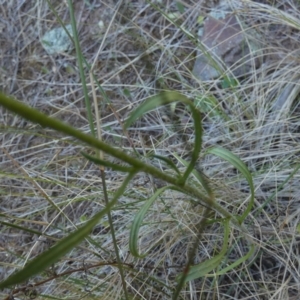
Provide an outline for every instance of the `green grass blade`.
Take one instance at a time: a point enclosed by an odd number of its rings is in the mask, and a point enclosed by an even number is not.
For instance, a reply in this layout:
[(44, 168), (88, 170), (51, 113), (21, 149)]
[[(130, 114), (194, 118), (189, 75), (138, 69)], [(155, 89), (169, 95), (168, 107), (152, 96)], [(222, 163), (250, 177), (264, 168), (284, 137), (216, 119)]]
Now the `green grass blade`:
[(93, 123), (93, 118), (90, 100), (87, 87), (85, 74), (84, 73), (83, 62), (87, 65), (86, 61), (83, 55), (81, 50), (79, 41), (75, 15), (73, 6), (72, 1), (68, 0), (68, 4), (71, 20), (72, 31), (72, 35), (70, 34), (61, 18), (60, 17), (53, 6), (50, 0), (46, 0), (48, 4), (49, 7), (59, 23), (63, 28), (74, 45), (76, 52), (77, 59), (79, 70), (82, 85), (87, 112), (88, 122), (89, 120), (89, 125), (92, 135), (95, 136), (95, 131)]
[(41, 272), (56, 262), (64, 255), (67, 253), (87, 237), (90, 233), (93, 228), (97, 225), (99, 221), (116, 203), (118, 199), (124, 192), (126, 187), (135, 174), (134, 171), (127, 176), (122, 185), (119, 189), (115, 194), (113, 200), (101, 211), (94, 215), (94, 217), (83, 226), (66, 237), (64, 238), (54, 246), (28, 263), (24, 268), (11, 276), (7, 279), (0, 283), (0, 289), (8, 287), (16, 284), (21, 283), (27, 280), (31, 277)]
[[(203, 187), (211, 199), (212, 197), (213, 199), (213, 194), (212, 190), (209, 185), (207, 180), (204, 175), (200, 174), (195, 168), (191, 173), (196, 179)], [(187, 167), (189, 163), (185, 160), (183, 159), (175, 153), (173, 154), (176, 159), (185, 166)]]
[(205, 276), (207, 277), (213, 277), (226, 274), (228, 272), (232, 270), (236, 267), (244, 262), (252, 256), (255, 250), (255, 246), (253, 245), (251, 245), (250, 249), (247, 254), (237, 260), (233, 263), (223, 269), (219, 271), (214, 274), (209, 274)]
[[(188, 274), (185, 279), (185, 283), (189, 281), (194, 280), (198, 278), (206, 276), (210, 272), (214, 269), (218, 267), (225, 255), (228, 247), (229, 233), (230, 232), (229, 227), (229, 219), (224, 220), (224, 230), (225, 228), (224, 236), (224, 240), (222, 248), (220, 253), (212, 258), (205, 261), (197, 265), (190, 267)], [(182, 275), (178, 275), (177, 280), (179, 281)]]
[(244, 219), (247, 217), (251, 210), (254, 204), (254, 198), (255, 194), (254, 190), (253, 179), (251, 174), (245, 164), (235, 155), (229, 151), (225, 149), (217, 147), (213, 147), (213, 148), (208, 149), (206, 153), (208, 153), (216, 155), (232, 164), (232, 165), (240, 171), (247, 181), (249, 185), (251, 193), (250, 200), (248, 205), (246, 209), (242, 215), (238, 217), (240, 223), (243, 223)]
[(83, 63), (83, 56), (80, 45), (79, 40), (76, 22), (76, 19), (73, 5), (72, 0), (68, 0), (68, 4), (70, 15), (71, 20), (72, 32), (74, 37), (74, 41), (76, 52), (78, 66), (84, 95), (86, 108), (87, 112), (87, 115), (91, 132), (92, 135), (95, 136), (95, 130), (93, 122), (93, 118), (91, 106), (90, 99), (88, 92), (86, 81), (86, 76), (84, 72)]
[(178, 182), (179, 185), (183, 185), (191, 172), (194, 168), (200, 152), (202, 143), (202, 137), (201, 114), (199, 110), (195, 107), (194, 103), (185, 96), (177, 92), (173, 91), (167, 91), (154, 96), (149, 98), (135, 109), (124, 124), (124, 128), (127, 128), (138, 119), (150, 111), (163, 105), (174, 103), (179, 101), (183, 103), (188, 106), (192, 114), (194, 125), (195, 135), (194, 146), (190, 163), (187, 167), (185, 172)]
[[(50, 0), (46, 0), (49, 7), (52, 12), (55, 16), (59, 24), (63, 27), (67, 34), (70, 39), (74, 45), (75, 48), (75, 43), (74, 39), (70, 34), (66, 28), (63, 21), (60, 17), (51, 3)], [(97, 81), (97, 77), (93, 72), (92, 74), (93, 78), (96, 83), (98, 87), (100, 92), (104, 99), (106, 104), (111, 104), (111, 102), (107, 95), (105, 91), (102, 87), (99, 81), (98, 79)], [(89, 71), (91, 71), (91, 67), (83, 55), (81, 51), (81, 59), (82, 59), (84, 63), (86, 68), (88, 68)], [(90, 103), (89, 98), (84, 98), (86, 99), (84, 100), (88, 99), (88, 103)], [(87, 106), (86, 106), (88, 111), (90, 108)]]
[(140, 210), (136, 215), (132, 224), (130, 233), (129, 242), (129, 248), (132, 255), (136, 257), (141, 258), (146, 257), (147, 253), (143, 254), (139, 254), (138, 247), (138, 242), (139, 230), (140, 228), (145, 215), (151, 206), (154, 202), (165, 190), (171, 188), (169, 186), (165, 187), (164, 187), (157, 190), (152, 197), (148, 199)]
[[(48, 236), (43, 233), (32, 229), (31, 229), (24, 226), (20, 226), (12, 223), (10, 223), (3, 221), (0, 220), (0, 224), (13, 228), (27, 232), (37, 235), (44, 236)], [(1, 217), (1, 213), (0, 215)]]
[(163, 92), (157, 95), (151, 97), (147, 99), (142, 103), (131, 113), (129, 117), (124, 124), (124, 129), (126, 129), (137, 120), (145, 114), (161, 106), (169, 104), (180, 101), (185, 103), (186, 102), (192, 102), (184, 96), (177, 92), (173, 92), (169, 91), (167, 92)]

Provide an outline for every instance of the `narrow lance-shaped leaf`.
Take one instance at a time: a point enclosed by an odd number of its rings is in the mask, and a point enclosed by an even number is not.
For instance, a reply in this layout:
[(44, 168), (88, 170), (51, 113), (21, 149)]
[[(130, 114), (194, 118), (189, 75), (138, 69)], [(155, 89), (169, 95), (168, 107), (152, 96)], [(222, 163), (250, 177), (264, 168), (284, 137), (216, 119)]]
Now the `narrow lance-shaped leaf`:
[[(209, 185), (207, 179), (195, 169), (192, 172), (192, 174), (203, 187), (211, 199), (213, 199), (213, 194), (212, 190)], [(187, 161), (183, 159), (175, 153), (174, 152), (174, 156), (185, 166), (188, 166), (188, 162)]]
[(168, 186), (164, 187), (157, 190), (152, 197), (148, 199), (140, 210), (135, 216), (134, 220), (131, 227), (129, 242), (129, 247), (130, 251), (133, 256), (141, 258), (146, 257), (147, 253), (143, 254), (139, 254), (138, 247), (138, 242), (139, 230), (140, 228), (146, 213), (154, 202), (165, 190), (169, 188)]
[[(230, 233), (229, 226), (229, 219), (224, 220), (224, 229), (225, 229), (223, 245), (220, 253), (217, 255), (201, 263), (191, 267), (188, 274), (185, 279), (185, 283), (186, 282), (202, 277), (207, 276), (207, 274), (218, 267), (225, 255), (228, 247), (229, 231)], [(177, 281), (179, 281), (182, 275), (177, 276)]]
[(29, 262), (23, 269), (12, 275), (7, 279), (0, 283), (0, 289), (23, 282), (27, 280), (31, 277), (41, 272), (56, 262), (64, 255), (74, 248), (77, 245), (86, 237), (90, 234), (91, 230), (96, 226), (99, 221), (116, 203), (118, 199), (123, 193), (126, 187), (135, 174), (135, 172), (131, 172), (124, 181), (122, 185), (115, 194), (113, 199), (103, 210), (99, 212), (90, 220), (83, 226), (75, 231), (65, 238), (63, 239), (54, 246)]
[(195, 137), (194, 144), (194, 148), (191, 157), (191, 161), (187, 167), (185, 172), (178, 181), (179, 186), (184, 184), (189, 175), (193, 170), (199, 155), (201, 149), (202, 139), (201, 112), (195, 107), (194, 103), (185, 96), (177, 92), (173, 91), (169, 91), (167, 92), (163, 92), (159, 94), (149, 98), (137, 107), (131, 114), (124, 125), (125, 130), (127, 128), (138, 119), (150, 111), (163, 105), (165, 105), (180, 101), (181, 102), (188, 106), (192, 114), (193, 119), (194, 123), (194, 133)]
[(162, 193), (168, 189), (173, 190), (175, 190), (184, 193), (184, 192), (180, 187), (174, 186), (167, 186), (162, 188), (161, 188), (156, 191), (153, 196), (148, 199), (137, 214), (136, 214), (133, 222), (131, 228), (129, 242), (129, 247), (130, 251), (133, 256), (141, 258), (146, 257), (147, 253), (143, 254), (139, 254), (138, 247), (138, 243), (139, 231), (146, 213), (154, 202)]
[(229, 151), (223, 148), (218, 147), (214, 147), (207, 150), (206, 153), (208, 153), (216, 155), (224, 159), (230, 163), (237, 169), (240, 171), (247, 181), (249, 185), (251, 194), (249, 204), (248, 204), (246, 209), (242, 215), (238, 217), (240, 224), (242, 224), (244, 220), (248, 215), (252, 208), (254, 204), (254, 194), (255, 196), (253, 181), (252, 176), (245, 164), (235, 155)]
[(253, 245), (251, 245), (250, 249), (247, 254), (237, 260), (233, 263), (219, 271), (213, 274), (207, 274), (206, 277), (212, 277), (219, 276), (225, 274), (230, 271), (237, 267), (239, 265), (244, 262), (252, 256), (255, 250), (255, 246)]

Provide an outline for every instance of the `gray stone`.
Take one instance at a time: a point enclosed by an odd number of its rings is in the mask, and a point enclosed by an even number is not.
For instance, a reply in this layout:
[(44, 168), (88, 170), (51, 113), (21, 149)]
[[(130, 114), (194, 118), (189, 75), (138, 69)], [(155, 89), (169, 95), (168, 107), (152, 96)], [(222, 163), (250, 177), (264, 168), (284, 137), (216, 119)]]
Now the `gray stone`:
[[(65, 30), (61, 27), (62, 28), (56, 28), (46, 33), (45, 34), (42, 39), (42, 44), (47, 53), (51, 55), (56, 54), (62, 53), (70, 51), (74, 48), (71, 40)], [(67, 29), (73, 38), (72, 26), (70, 24), (66, 26)]]
[(260, 63), (260, 59), (252, 59), (251, 54), (261, 48), (257, 39), (256, 33), (247, 31), (247, 33), (244, 32), (237, 18), (226, 3), (222, 2), (221, 6), (219, 6), (212, 10), (204, 22), (203, 26), (198, 33), (200, 39), (207, 52), (205, 56), (203, 51), (199, 50), (193, 70), (195, 76), (203, 81), (211, 80), (220, 76), (222, 72), (229, 68), (236, 77), (242, 76), (249, 72), (253, 66), (259, 67)]

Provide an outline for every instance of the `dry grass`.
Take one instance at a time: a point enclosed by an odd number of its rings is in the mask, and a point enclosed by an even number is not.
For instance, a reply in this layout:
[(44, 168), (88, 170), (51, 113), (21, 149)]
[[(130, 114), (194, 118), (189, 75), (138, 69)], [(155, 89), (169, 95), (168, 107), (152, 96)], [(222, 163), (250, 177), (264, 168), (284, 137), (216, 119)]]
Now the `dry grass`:
[[(269, 53), (261, 68), (255, 69), (235, 87), (224, 89), (218, 80), (205, 83), (196, 80), (191, 73), (197, 47), (186, 34), (145, 1), (131, 1), (118, 7), (111, 1), (87, 1), (76, 1), (75, 9), (83, 54), (94, 67), (95, 74), (111, 101), (109, 106), (97, 91), (104, 140), (127, 151), (131, 151), (131, 144), (142, 154), (153, 152), (162, 155), (177, 154), (188, 159), (193, 140), (192, 124), (187, 111), (181, 106), (177, 107), (177, 127), (173, 126), (172, 116), (167, 109), (157, 110), (147, 115), (129, 131), (129, 139), (123, 132), (121, 123), (132, 109), (146, 98), (164, 89), (176, 89), (203, 105), (199, 99), (207, 100), (211, 105), (203, 116), (204, 138), (203, 148), (218, 144), (237, 154), (247, 165), (253, 175), (256, 191), (256, 206), (246, 221), (257, 247), (256, 256), (246, 265), (222, 276), (202, 278), (189, 283), (182, 292), (180, 299), (298, 299), (300, 295), (299, 271), (299, 172), (289, 177), (299, 164), (299, 88), (300, 4), (296, 1), (231, 1), (241, 19), (246, 18), (245, 32), (253, 27), (263, 37), (265, 53)], [(104, 206), (103, 195), (99, 169), (81, 156), (82, 146), (54, 132), (29, 123), (1, 109), (1, 220), (42, 232), (41, 236), (0, 225), (0, 279), (3, 279), (79, 225)], [(39, 43), (45, 31), (59, 26), (46, 1), (2, 1), (1, 6), (0, 39), (1, 89), (32, 106), (88, 133), (87, 116), (74, 52), (55, 56), (48, 56)], [(141, 174), (130, 186), (112, 213), (116, 227), (121, 256), (125, 264), (128, 289), (135, 299), (170, 299), (175, 277), (182, 269), (202, 208), (191, 204), (180, 195), (170, 192), (154, 204), (141, 230), (141, 252), (150, 251), (145, 259), (137, 260), (128, 253), (128, 237), (131, 222), (144, 201), (162, 183)], [(51, 295), (52, 299), (121, 299), (122, 291), (120, 278), (115, 265), (114, 251), (107, 223), (105, 219), (91, 234), (92, 239), (74, 250), (58, 264), (31, 282), (38, 293), (37, 299), (43, 299)], [(232, 167), (212, 155), (199, 160), (199, 167), (210, 178), (220, 202), (231, 211), (242, 209), (249, 194), (248, 187)], [(222, 228), (212, 224), (205, 233), (199, 247), (197, 261), (205, 260), (219, 251), (223, 236)], [(186, 8), (177, 23), (195, 36), (199, 14), (210, 10), (204, 1), (180, 1)], [(246, 254), (248, 247), (241, 234), (232, 230), (227, 264)], [(107, 183), (110, 194), (119, 187), (123, 179), (121, 174), (107, 171)], [(50, 1), (66, 24), (70, 22), (67, 6), (64, 1)], [(175, 1), (156, 1), (157, 5), (166, 13), (178, 11)], [(97, 26), (100, 19), (105, 23), (104, 29)], [(24, 288), (15, 297), (24, 297)], [(226, 117), (214, 113), (218, 108)], [(71, 272), (54, 279), (58, 273)], [(1, 291), (1, 297), (7, 299), (7, 293)], [(248, 60), (253, 60), (257, 53), (252, 53)], [(216, 106), (211, 104), (210, 99), (214, 99)], [(46, 278), (53, 279), (41, 284)]]

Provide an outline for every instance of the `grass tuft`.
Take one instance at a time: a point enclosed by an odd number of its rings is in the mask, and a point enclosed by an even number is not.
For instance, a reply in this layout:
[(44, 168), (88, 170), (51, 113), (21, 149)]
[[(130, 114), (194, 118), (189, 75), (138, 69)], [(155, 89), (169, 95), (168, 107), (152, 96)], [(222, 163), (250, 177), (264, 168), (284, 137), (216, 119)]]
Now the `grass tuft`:
[[(0, 71), (1, 166), (0, 171), (0, 285), (0, 299), (25, 298), (90, 299), (299, 299), (299, 293), (299, 177), (299, 54), (300, 12), (299, 1), (229, 1), (246, 35), (253, 39), (253, 31), (263, 46), (261, 51), (250, 51), (247, 58), (250, 71), (244, 77), (234, 78), (234, 65), (223, 69), (222, 77), (203, 83), (193, 76), (192, 70), (200, 44), (196, 36), (200, 24), (217, 1), (144, 1), (118, 2), (85, 0), (73, 1), (20, 1), (16, 4), (9, 1), (0, 1), (2, 20), (0, 27), (1, 44)], [(46, 31), (72, 23), (76, 51), (49, 56), (43, 48), (41, 39)]]

